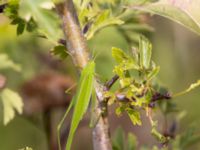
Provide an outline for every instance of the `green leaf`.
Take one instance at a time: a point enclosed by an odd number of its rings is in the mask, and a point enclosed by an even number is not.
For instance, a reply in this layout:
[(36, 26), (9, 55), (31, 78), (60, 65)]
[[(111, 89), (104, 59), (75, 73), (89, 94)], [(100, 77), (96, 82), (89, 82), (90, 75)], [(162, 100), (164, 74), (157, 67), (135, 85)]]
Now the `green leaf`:
[(88, 107), (89, 103), (93, 88), (94, 79), (95, 69), (95, 65), (94, 61), (92, 61), (87, 64), (87, 65), (83, 70), (81, 74), (80, 80), (78, 85), (78, 89), (76, 94), (75, 101), (76, 101), (74, 110), (69, 134), (66, 147), (66, 150), (70, 150), (71, 148), (72, 141), (74, 136), (74, 134), (77, 128), (79, 123), (83, 117)]
[(54, 55), (56, 55), (60, 58), (64, 60), (68, 55), (66, 47), (63, 45), (58, 45), (54, 47), (52, 51), (51, 49), (51, 53)]
[(87, 33), (86, 36), (88, 40), (92, 38), (96, 32), (97, 32), (103, 28), (104, 28), (111, 25), (120, 25), (124, 23), (123, 21), (117, 18), (110, 16), (110, 10), (106, 10), (104, 11), (98, 15), (96, 19)]
[(115, 111), (116, 115), (119, 116), (125, 111), (125, 106), (123, 105), (118, 107), (117, 107)]
[(127, 108), (126, 110), (128, 115), (130, 118), (134, 126), (135, 125), (142, 125), (141, 118), (140, 117), (140, 113), (137, 111), (130, 108)]
[[(21, 0), (20, 5), (19, 13), (20, 17), (21, 17), (27, 21), (29, 21), (33, 16), (33, 18), (37, 23), (39, 27), (39, 31), (43, 34), (50, 40), (55, 43), (57, 43), (57, 42), (60, 37), (60, 33), (58, 19), (59, 21), (58, 16), (51, 11), (47, 9), (46, 8), (46, 7), (50, 7), (50, 9), (53, 5), (52, 1), (50, 0), (42, 0), (44, 1), (38, 0)], [(44, 8), (45, 6), (45, 10)]]
[(19, 4), (19, 0), (10, 0), (8, 3), (7, 7), (5, 7), (4, 12), (5, 15), (13, 19), (19, 18), (18, 17), (18, 12)]
[(37, 24), (36, 23), (33, 19), (32, 17), (27, 23), (27, 25), (26, 29), (28, 32), (32, 32), (33, 31), (37, 28)]
[(119, 65), (114, 68), (113, 72), (118, 75), (118, 76), (123, 79), (120, 79), (120, 83), (122, 86), (123, 88), (123, 86), (129, 84), (132, 80), (129, 79), (131, 78), (126, 78), (128, 75), (128, 70), (132, 70), (133, 69), (138, 70), (139, 68), (139, 67), (134, 58), (129, 56), (124, 52), (122, 52), (124, 51), (118, 48), (114, 47), (112, 49), (112, 55), (113, 57)]
[(128, 87), (130, 84), (131, 86), (131, 84), (133, 80), (132, 78), (123, 78), (119, 80), (119, 82), (122, 88)]
[(21, 35), (24, 31), (26, 25), (24, 21), (20, 21), (18, 24), (17, 29), (17, 35)]
[(0, 53), (0, 69), (10, 69), (8, 68), (15, 70), (16, 71), (20, 71), (21, 69), (21, 67), (17, 64), (16, 64), (11, 60), (9, 58), (6, 54), (2, 53)]
[(159, 72), (160, 71), (160, 67), (156, 67), (147, 75), (147, 79), (150, 80), (154, 78)]
[(15, 114), (15, 110), (20, 114), (22, 114), (23, 108), (23, 103), (21, 97), (15, 92), (11, 90), (6, 88), (7, 89), (5, 89), (0, 93), (0, 97), (2, 101), (3, 105), (4, 112), (3, 110), (4, 116), (4, 125), (6, 125), (14, 118)]
[(136, 150), (137, 148), (137, 144), (138, 146), (137, 140), (135, 136), (136, 135), (131, 134), (133, 133), (128, 133), (128, 141), (127, 150)]
[(141, 67), (146, 68), (144, 69), (148, 69), (150, 66), (151, 58), (152, 50), (152, 46), (151, 44), (145, 37), (141, 36), (140, 38), (139, 45), (140, 59), (140, 63)]
[(129, 57), (122, 49), (114, 47), (112, 47), (112, 56), (118, 64), (119, 63), (120, 63), (124, 60), (128, 59)]
[(184, 26), (200, 35), (200, 12), (199, 14), (200, 6), (200, 1), (198, 0), (189, 0), (191, 1), (185, 0), (160, 0), (160, 1), (146, 5), (134, 7), (133, 5), (133, 9), (134, 8), (144, 11), (156, 14), (170, 19)]
[(123, 150), (125, 146), (125, 144), (124, 146), (125, 135), (122, 128), (120, 128), (120, 127), (116, 129), (114, 136), (112, 139), (112, 144), (113, 150)]

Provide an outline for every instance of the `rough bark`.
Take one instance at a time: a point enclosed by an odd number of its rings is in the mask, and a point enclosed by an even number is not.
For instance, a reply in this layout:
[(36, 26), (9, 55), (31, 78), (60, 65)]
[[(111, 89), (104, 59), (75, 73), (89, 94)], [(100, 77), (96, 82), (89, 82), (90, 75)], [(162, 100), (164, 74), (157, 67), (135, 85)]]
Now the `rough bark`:
[[(72, 0), (65, 0), (65, 2), (57, 4), (56, 8), (62, 20), (63, 24), (63, 30), (65, 35), (67, 48), (70, 53), (74, 63), (77, 67), (79, 71), (80, 70), (87, 64), (90, 59), (90, 56), (85, 37), (84, 36), (80, 27), (80, 26), (75, 8)], [(97, 80), (95, 83), (95, 88), (97, 96), (98, 102), (95, 109), (95, 116), (100, 116), (100, 118), (97, 123), (93, 130), (93, 140), (94, 150), (112, 150), (112, 148), (109, 133), (109, 126), (107, 117), (107, 113), (105, 113), (107, 108), (105, 102), (104, 104), (103, 87)]]

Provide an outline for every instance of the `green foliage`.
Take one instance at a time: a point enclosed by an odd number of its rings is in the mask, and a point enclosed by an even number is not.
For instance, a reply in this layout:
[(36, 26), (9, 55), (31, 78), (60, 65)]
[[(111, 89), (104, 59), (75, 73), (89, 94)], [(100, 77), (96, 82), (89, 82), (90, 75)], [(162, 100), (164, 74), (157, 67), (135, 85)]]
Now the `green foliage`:
[[(195, 133), (194, 127), (191, 127), (187, 129), (183, 133), (177, 134), (175, 138), (169, 141), (168, 145), (170, 145), (170, 147), (166, 146), (161, 148), (161, 150), (171, 150), (169, 149), (178, 150), (182, 150), (191, 149), (195, 144), (199, 142), (200, 138), (200, 136), (195, 134), (194, 131)], [(154, 149), (160, 149), (156, 146), (154, 146)], [(150, 148), (147, 150), (151, 150)]]
[[(123, 50), (115, 47), (112, 48), (112, 55), (117, 64), (113, 69), (113, 73), (119, 77), (119, 87), (112, 91), (104, 91), (105, 102), (109, 105), (116, 104), (116, 112), (117, 116), (121, 116), (125, 112), (129, 117), (133, 125), (142, 125), (142, 121), (140, 117), (141, 110), (145, 110), (152, 126), (151, 132), (154, 137), (164, 145), (169, 144), (174, 150), (185, 149), (199, 141), (200, 137), (190, 130), (183, 134), (179, 134), (175, 137), (173, 131), (172, 135), (168, 135), (158, 129), (158, 121), (153, 120), (152, 112), (158, 107), (165, 117), (171, 113), (179, 112), (174, 102), (165, 100), (189, 92), (200, 85), (200, 81), (191, 85), (187, 90), (171, 96), (167, 90), (159, 89), (156, 80), (160, 67), (155, 64), (151, 59), (152, 53), (152, 46), (148, 39), (140, 34), (152, 32), (153, 28), (147, 25), (143, 12), (147, 12), (163, 16), (181, 24), (199, 34), (200, 32), (200, 18), (199, 14), (200, 4), (197, 0), (190, 3), (186, 0), (137, 0), (133, 1), (129, 0), (74, 0), (78, 16), (82, 31), (87, 40), (89, 40), (94, 37), (96, 33), (108, 26), (115, 25), (117, 31), (126, 39), (130, 46), (134, 45), (130, 54), (125, 53)], [(56, 45), (50, 52), (64, 60), (68, 55), (66, 47), (62, 45), (58, 45), (62, 36), (60, 26), (60, 22), (58, 17), (54, 11), (54, 3), (58, 3), (63, 0), (8, 0), (8, 5), (4, 10), (4, 14), (10, 18), (13, 25), (17, 25), (17, 35), (21, 35), (26, 30), (30, 32), (35, 31), (51, 41)], [(60, 140), (60, 130), (64, 120), (74, 105), (74, 109), (66, 150), (70, 150), (74, 135), (77, 129), (79, 124), (87, 110), (92, 95), (92, 99), (91, 114), (93, 114), (96, 103), (96, 95), (93, 87), (95, 71), (95, 63), (91, 60), (81, 73), (77, 92), (57, 128), (58, 136), (59, 149), (61, 149)], [(15, 116), (15, 112), (22, 113), (23, 104), (21, 99), (18, 94), (7, 88), (1, 90), (0, 96), (4, 107), (4, 124), (6, 124)], [(126, 141), (124, 132), (119, 129), (116, 134), (113, 140), (113, 150), (131, 150), (138, 149), (137, 141), (134, 135), (129, 133)], [(20, 66), (16, 64), (4, 54), (0, 54), (0, 69), (10, 68), (20, 72)], [(99, 117), (91, 115), (91, 127), (94, 127), (98, 121)], [(140, 149), (148, 149), (159, 150), (157, 149), (167, 150), (168, 147), (159, 148), (155, 146)], [(180, 113), (176, 119), (182, 117), (184, 113)], [(27, 150), (32, 149), (27, 147)]]
[[(22, 113), (23, 109), (23, 103), (21, 97), (15, 92), (7, 88), (3, 89), (0, 89), (0, 100), (2, 101), (3, 105), (3, 114), (4, 112), (3, 121), (4, 125), (6, 125), (14, 118), (15, 114), (15, 110), (20, 114)], [(0, 70), (5, 69), (13, 69), (15, 71), (20, 71), (21, 69), (21, 67), (17, 64), (16, 64), (11, 60), (10, 60), (6, 54), (1, 53), (0, 56)]]
[(74, 134), (77, 128), (79, 123), (83, 117), (88, 107), (90, 99), (93, 89), (94, 80), (95, 68), (95, 63), (92, 61), (87, 64), (87, 65), (83, 70), (81, 74), (80, 80), (78, 85), (78, 89), (76, 94), (75, 97), (75, 103), (73, 115), (68, 138), (66, 148), (66, 150), (70, 150), (71, 148), (72, 141), (74, 136)]
[(2, 53), (0, 53), (0, 69), (12, 69), (16, 71), (20, 71), (21, 69), (20, 65), (19, 65), (15, 63), (11, 60), (9, 58), (6, 54)]
[(16, 25), (17, 25), (17, 35), (19, 35), (23, 33), (25, 29), (30, 32), (38, 30), (36, 31), (40, 34), (41, 34), (46, 37), (52, 42), (56, 44), (58, 40), (61, 36), (61, 31), (59, 27), (59, 20), (57, 15), (52, 11), (51, 10), (54, 6), (53, 2), (50, 0), (42, 0), (44, 1), (38, 0), (20, 0), (22, 1), (16, 0), (9, 0), (8, 5), (4, 11), (5, 15), (9, 17), (12, 21), (11, 24)]
[(124, 22), (119, 19), (112, 17), (109, 16), (111, 15), (109, 10), (107, 10), (101, 13), (101, 14), (97, 16), (94, 22), (91, 26), (87, 33), (86, 34), (87, 39), (91, 39), (94, 35), (97, 32), (103, 28), (111, 25), (116, 25), (114, 24), (118, 25), (123, 24), (123, 23)]
[[(132, 133), (128, 133), (128, 136), (126, 137), (124, 132), (122, 128), (117, 128), (113, 137), (112, 138), (112, 142), (113, 150), (153, 150), (172, 150), (170, 149), (177, 150), (184, 150), (189, 149), (200, 140), (200, 136), (196, 134), (195, 133), (195, 128), (193, 127), (189, 127), (191, 128), (186, 129), (186, 131), (180, 134), (177, 134), (177, 136), (175, 138), (168, 141), (168, 145), (171, 145), (169, 146), (159, 146), (159, 147), (155, 145), (151, 147), (152, 146), (142, 146), (138, 147), (138, 145), (137, 138)], [(154, 127), (152, 130), (157, 138), (165, 140), (164, 139), (165, 137), (159, 133), (157, 131)]]
[(122, 128), (117, 128), (115, 131), (115, 133), (112, 139), (112, 146), (113, 150), (136, 150), (138, 144), (137, 141), (136, 137), (132, 133), (128, 133), (127, 137), (126, 137), (124, 132)]
[(152, 46), (150, 42), (148, 40), (141, 36), (139, 43), (140, 60), (140, 66), (144, 67), (142, 68), (148, 69), (150, 65), (151, 61)]
[(125, 135), (122, 128), (117, 128), (115, 132), (115, 134), (112, 140), (112, 142), (113, 150), (123, 150), (125, 146), (124, 142), (125, 138)]
[[(112, 55), (118, 64), (115, 67), (113, 71), (115, 73), (119, 76), (119, 80), (120, 86), (115, 92), (105, 92), (105, 96), (110, 98), (107, 103), (117, 103), (119, 105), (116, 109), (116, 113), (119, 117), (123, 112), (127, 112), (128, 115), (134, 126), (135, 125), (140, 125), (142, 124), (140, 116), (140, 110), (145, 109), (151, 122), (152, 128), (151, 132), (157, 139), (163, 143), (167, 140), (161, 133), (157, 131), (157, 123), (152, 120), (152, 116), (148, 111), (152, 109), (151, 106), (152, 100), (155, 99), (155, 95), (160, 92), (153, 86), (153, 82), (159, 71), (159, 67), (155, 65), (151, 59), (152, 52), (152, 48), (151, 44), (145, 37), (141, 36), (140, 39), (138, 49), (135, 50), (132, 56), (126, 54), (123, 50), (116, 48), (112, 48)], [(111, 98), (111, 102), (110, 101)]]
[(21, 97), (15, 92), (7, 88), (5, 89), (3, 89), (0, 93), (0, 98), (3, 104), (3, 106), (4, 112), (3, 110), (4, 116), (4, 125), (6, 125), (14, 118), (15, 114), (15, 110), (20, 114), (22, 114), (23, 108), (23, 103)]
[(128, 115), (129, 115), (130, 118), (134, 126), (135, 125), (141, 125), (142, 123), (141, 122), (140, 113), (139, 112), (134, 110), (130, 108), (127, 108), (126, 110)]
[(85, 35), (88, 40), (92, 38), (94, 35), (96, 33), (102, 29), (108, 26), (113, 25), (119, 25), (123, 24), (123, 21), (121, 20), (111, 12), (113, 11), (109, 9), (111, 8), (109, 7), (103, 7), (106, 6), (110, 6), (112, 5), (112, 1), (96, 1), (94, 0), (90, 1), (86, 0), (84, 1), (76, 0), (74, 1), (78, 10), (78, 15), (81, 26)]
[(11, 0), (10, 2), (9, 0), (8, 6), (5, 8), (4, 13), (7, 16), (12, 20), (11, 24), (13, 25), (17, 25), (17, 35), (21, 35), (24, 31), (25, 29), (30, 32), (34, 31), (37, 27), (37, 25), (35, 21), (31, 18), (28, 20), (26, 20), (20, 17), (19, 14), (19, 0)]
[(52, 54), (55, 55), (64, 60), (66, 58), (67, 58), (68, 55), (66, 47), (62, 45), (58, 45), (54, 47), (51, 51)]
[(168, 0), (159, 0), (158, 2), (152, 3), (146, 5), (140, 6), (133, 6), (132, 8), (138, 9), (144, 11), (145, 11), (159, 15), (170, 19), (181, 24), (186, 27), (195, 32), (198, 34), (200, 34), (200, 17), (199, 13), (200, 5), (200, 1), (196, 0), (191, 2), (187, 0), (174, 0), (176, 1)]
[(136, 150), (137, 146), (137, 140), (135, 136), (136, 135), (131, 134), (133, 133), (128, 133), (128, 137), (127, 150)]
[(51, 42), (56, 43), (60, 37), (61, 36), (59, 26), (58, 16), (53, 12), (51, 10), (54, 6), (51, 0), (42, 0), (44, 1), (38, 0), (21, 0), (20, 5), (19, 12), (19, 16), (25, 20), (28, 21), (32, 18), (36, 21), (39, 27), (38, 31), (47, 37)]
[(130, 58), (126, 53), (125, 55), (124, 51), (118, 48), (113, 47), (112, 50), (112, 56), (115, 60), (117, 63), (121, 63), (126, 59), (130, 59)]

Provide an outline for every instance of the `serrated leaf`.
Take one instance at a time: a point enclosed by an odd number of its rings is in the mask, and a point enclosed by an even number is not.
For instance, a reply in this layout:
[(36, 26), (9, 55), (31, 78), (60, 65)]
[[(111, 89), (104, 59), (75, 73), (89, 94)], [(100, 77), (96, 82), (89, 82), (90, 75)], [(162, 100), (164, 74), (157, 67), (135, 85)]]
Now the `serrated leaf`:
[(136, 150), (138, 144), (137, 141), (136, 136), (131, 133), (128, 133), (128, 137), (127, 150)]
[(12, 69), (16, 71), (20, 71), (21, 69), (21, 67), (17, 64), (15, 63), (10, 59), (9, 58), (6, 54), (2, 53), (0, 55), (0, 69), (10, 69), (8, 68)]
[(106, 10), (104, 11), (98, 15), (98, 16), (87, 33), (86, 36), (88, 40), (92, 38), (96, 32), (97, 32), (103, 28), (111, 25), (120, 25), (124, 23), (123, 21), (117, 18), (110, 16), (110, 11), (108, 10)]
[(59, 58), (64, 59), (68, 56), (67, 50), (65, 46), (63, 45), (58, 45), (54, 47), (51, 51), (51, 52), (53, 55), (57, 55)]
[(140, 63), (141, 67), (146, 68), (144, 69), (148, 69), (150, 66), (151, 58), (152, 50), (152, 46), (151, 44), (145, 37), (141, 36), (140, 38), (139, 45), (140, 59)]
[(125, 83), (126, 82), (127, 84), (127, 80), (129, 82), (125, 77), (127, 77), (127, 71), (130, 70), (134, 69), (138, 70), (139, 68), (139, 67), (134, 58), (129, 56), (124, 52), (122, 52), (124, 51), (118, 48), (114, 47), (112, 49), (112, 55), (113, 57), (119, 65), (114, 68), (113, 72), (118, 75), (118, 76), (122, 78), (121, 83)]
[(79, 123), (83, 117), (88, 107), (90, 99), (92, 93), (94, 80), (95, 68), (95, 63), (92, 61), (87, 64), (87, 65), (83, 70), (81, 74), (80, 80), (78, 85), (78, 89), (76, 95), (75, 101), (76, 101), (74, 108), (73, 115), (71, 123), (70, 130), (67, 142), (66, 149), (66, 150), (70, 150), (71, 148), (72, 141), (74, 136), (74, 134), (79, 124)]
[(112, 56), (118, 64), (119, 63), (120, 63), (124, 60), (128, 59), (129, 57), (122, 49), (114, 47), (112, 47)]
[(135, 125), (142, 125), (141, 118), (140, 117), (140, 113), (137, 111), (130, 108), (127, 108), (126, 111), (134, 126)]
[(200, 16), (199, 12), (200, 8), (200, 1), (198, 0), (189, 0), (191, 1), (185, 0), (160, 0), (160, 1), (146, 5), (134, 7), (133, 5), (133, 8), (140, 9), (140, 10), (156, 14), (170, 19), (184, 26), (200, 35)]
[(3, 90), (0, 95), (3, 105), (4, 120), (3, 118), (4, 125), (6, 125), (13, 119), (15, 115), (15, 111), (16, 111), (20, 114), (22, 114), (23, 108), (23, 103), (21, 98), (18, 94), (18, 93), (15, 92), (7, 88)]
[(60, 32), (59, 28), (58, 19), (57, 15), (43, 7), (45, 4), (49, 4), (48, 5), (52, 3), (51, 0), (42, 0), (44, 1), (38, 0), (21, 0), (20, 5), (19, 13), (20, 17), (21, 17), (27, 21), (31, 20), (31, 16), (37, 23), (39, 27), (39, 30), (37, 30), (46, 36), (46, 37), (54, 43), (58, 43), (57, 42), (60, 37)]

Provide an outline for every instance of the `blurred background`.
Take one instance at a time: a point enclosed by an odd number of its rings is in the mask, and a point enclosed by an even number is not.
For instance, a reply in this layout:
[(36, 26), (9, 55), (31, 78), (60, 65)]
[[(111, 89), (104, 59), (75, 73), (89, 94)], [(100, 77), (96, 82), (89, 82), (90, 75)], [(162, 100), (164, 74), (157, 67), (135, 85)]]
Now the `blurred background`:
[[(56, 56), (52, 56), (50, 52), (53, 46), (46, 40), (30, 33), (26, 33), (16, 37), (16, 26), (10, 25), (7, 17), (0, 15), (0, 53), (6, 53), (15, 62), (21, 65), (22, 71), (16, 72), (9, 70), (1, 71), (1, 74), (5, 75), (7, 79), (7, 86), (19, 92), (24, 99), (26, 108), (23, 115), (15, 117), (7, 126), (4, 126), (2, 120), (3, 115), (2, 110), (2, 103), (0, 110), (0, 150), (15, 150), (27, 146), (31, 147), (35, 150), (46, 150), (50, 149), (50, 145), (57, 145), (53, 142), (48, 145), (49, 137), (52, 137), (50, 141), (54, 141), (56, 136), (56, 126), (59, 120), (67, 106), (73, 93), (65, 95), (65, 90), (75, 84), (77, 80), (77, 73), (69, 56), (63, 61), (59, 60)], [(176, 93), (187, 88), (192, 83), (200, 79), (200, 37), (186, 29), (166, 19), (156, 16), (150, 18), (148, 21), (155, 31), (146, 34), (153, 44), (153, 59), (161, 68), (159, 75), (159, 79), (162, 84), (170, 89), (171, 92)], [(109, 80), (113, 75), (112, 70), (115, 63), (111, 56), (111, 47), (119, 47), (126, 51), (130, 48), (129, 44), (126, 40), (115, 27), (107, 27), (96, 35), (93, 39), (88, 42), (90, 49), (96, 56), (96, 60), (97, 66), (96, 70), (100, 78), (104, 81)], [(179, 126), (179, 131), (183, 130), (194, 124), (197, 128), (197, 132), (200, 131), (200, 126), (198, 126), (200, 122), (200, 93), (198, 88), (188, 94), (174, 99), (180, 109), (185, 110), (187, 114)], [(116, 128), (120, 125), (126, 132), (132, 132), (136, 134), (140, 143), (144, 143), (151, 146), (154, 142), (148, 127), (148, 121), (144, 119), (145, 127), (134, 127), (128, 118), (124, 116), (120, 118), (116, 117), (112, 108), (109, 110), (110, 118), (111, 134), (113, 134)], [(91, 129), (88, 128), (89, 115), (86, 115), (79, 128), (76, 134), (73, 149), (76, 150), (86, 149), (88, 150), (92, 149)], [(69, 126), (69, 119), (67, 119), (64, 128)], [(50, 99), (58, 100), (52, 105)], [(48, 135), (50, 130), (51, 135)], [(34, 100), (37, 98), (36, 103)]]

